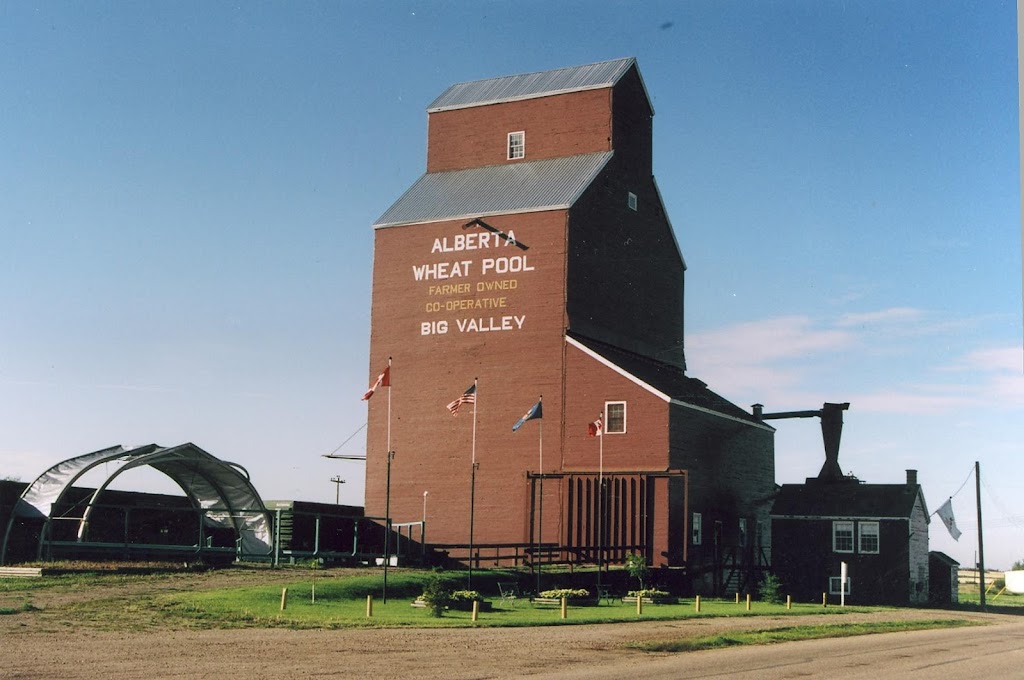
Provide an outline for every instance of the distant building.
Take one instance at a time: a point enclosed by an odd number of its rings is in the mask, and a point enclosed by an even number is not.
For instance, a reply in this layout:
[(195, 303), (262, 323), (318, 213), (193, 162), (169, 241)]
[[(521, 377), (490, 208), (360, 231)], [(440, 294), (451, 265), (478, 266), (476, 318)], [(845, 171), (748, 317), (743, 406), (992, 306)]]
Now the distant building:
[[(391, 359), (390, 395), (377, 394), (368, 405), (366, 513), (405, 523), (427, 518), (429, 541), (458, 561), (468, 562), (472, 516), (474, 564), (490, 565), (543, 561), (621, 563), (629, 552), (642, 552), (653, 566), (688, 567), (696, 589), (706, 591), (737, 587), (764, 563), (770, 546), (768, 511), (774, 489), (774, 430), (687, 375), (683, 340), (685, 264), (652, 173), (652, 106), (634, 58), (452, 85), (428, 107), (427, 171), (374, 223), (375, 238), (369, 375), (375, 379)], [(512, 424), (543, 396), (543, 417), (513, 433)], [(454, 419), (445, 406), (473, 386), (477, 390)], [(604, 437), (587, 437), (588, 424), (601, 418)]]
[(771, 565), (787, 591), (800, 601), (816, 601), (825, 592), (838, 598), (841, 593), (841, 562), (847, 562), (848, 571), (846, 602), (852, 604), (914, 604), (927, 602), (929, 594), (928, 512), (916, 471), (908, 470), (905, 484), (865, 484), (853, 478), (827, 474), (823, 468), (822, 476), (807, 479), (805, 484), (787, 484), (782, 486), (771, 510), (773, 540)]

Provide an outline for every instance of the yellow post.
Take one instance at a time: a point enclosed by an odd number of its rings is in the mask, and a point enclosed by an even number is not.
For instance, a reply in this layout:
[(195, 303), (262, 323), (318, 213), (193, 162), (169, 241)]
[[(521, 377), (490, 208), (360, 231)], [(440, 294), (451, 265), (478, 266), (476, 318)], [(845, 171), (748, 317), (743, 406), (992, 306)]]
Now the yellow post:
[(695, 611), (700, 614), (701, 608), (701, 598), (698, 594), (695, 598)]
[(751, 595), (748, 593), (746, 596), (746, 610), (749, 611), (751, 610)]
[(786, 606), (787, 610), (791, 609), (791, 595), (787, 595), (786, 602)]
[(288, 588), (286, 587), (282, 589), (280, 605), (280, 610), (283, 611), (286, 609), (287, 603), (287, 598)]
[(373, 595), (367, 595), (366, 606), (366, 617), (369, 618), (373, 616)]
[(643, 600), (643, 596), (638, 594), (636, 604), (636, 612), (638, 616), (642, 616)]
[(475, 622), (478, 620), (479, 608), (479, 601), (475, 600), (473, 602), (471, 620)]
[(827, 593), (823, 593), (822, 598), (822, 604), (823, 608), (828, 606), (827, 605)]
[(735, 603), (738, 604), (740, 603), (740, 595), (738, 591), (737, 591), (735, 595)]
[(561, 619), (567, 619), (567, 597), (562, 596), (560, 606), (560, 615)]

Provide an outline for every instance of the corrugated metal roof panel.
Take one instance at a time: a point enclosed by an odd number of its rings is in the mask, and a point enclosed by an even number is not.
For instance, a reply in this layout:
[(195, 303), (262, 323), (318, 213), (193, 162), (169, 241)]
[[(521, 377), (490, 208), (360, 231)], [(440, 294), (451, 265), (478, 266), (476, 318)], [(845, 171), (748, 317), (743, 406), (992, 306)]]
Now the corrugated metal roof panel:
[(602, 152), (531, 162), (498, 165), (454, 171), (424, 174), (373, 224), (374, 228), (492, 215), (569, 208), (612, 156), (614, 152)]
[(428, 113), (531, 98), (576, 91), (612, 86), (636, 63), (633, 57), (567, 68), (460, 83), (451, 86), (427, 107)]

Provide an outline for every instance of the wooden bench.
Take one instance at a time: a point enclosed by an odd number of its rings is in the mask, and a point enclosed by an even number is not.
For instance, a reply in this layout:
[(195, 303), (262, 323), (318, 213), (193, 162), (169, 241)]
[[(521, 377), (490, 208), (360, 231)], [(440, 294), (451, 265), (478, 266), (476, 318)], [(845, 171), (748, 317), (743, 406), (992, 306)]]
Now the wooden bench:
[(42, 577), (42, 568), (12, 567), (0, 567), (0, 577)]

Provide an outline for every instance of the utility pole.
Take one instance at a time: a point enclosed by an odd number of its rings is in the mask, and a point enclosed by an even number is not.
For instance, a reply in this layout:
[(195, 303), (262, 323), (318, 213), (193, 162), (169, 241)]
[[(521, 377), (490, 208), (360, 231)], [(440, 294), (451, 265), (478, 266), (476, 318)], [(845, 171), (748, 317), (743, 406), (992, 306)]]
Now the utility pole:
[(331, 477), (330, 481), (336, 484), (336, 500), (335, 504), (338, 505), (340, 504), (340, 485), (346, 483), (346, 480), (337, 475), (332, 477)]
[(985, 570), (983, 540), (981, 496), (980, 467), (979, 462), (975, 461), (975, 467), (977, 510), (978, 534), (978, 547), (979, 593), (980, 610), (984, 611), (986, 605), (985, 588)]

